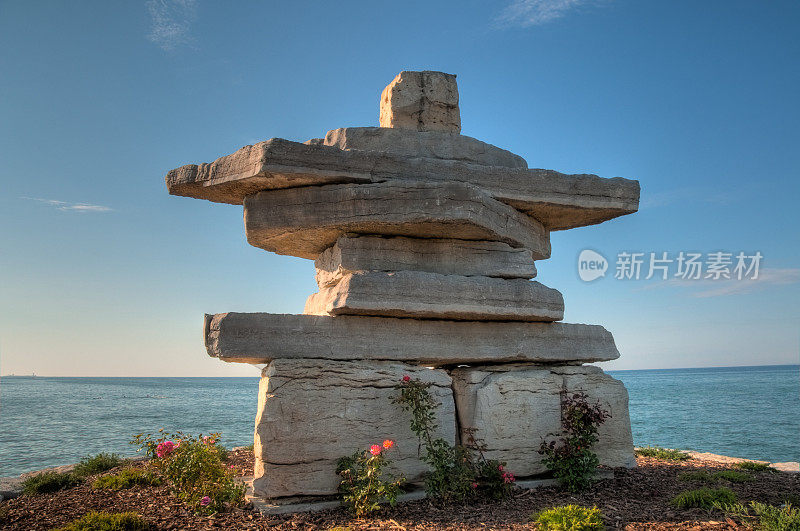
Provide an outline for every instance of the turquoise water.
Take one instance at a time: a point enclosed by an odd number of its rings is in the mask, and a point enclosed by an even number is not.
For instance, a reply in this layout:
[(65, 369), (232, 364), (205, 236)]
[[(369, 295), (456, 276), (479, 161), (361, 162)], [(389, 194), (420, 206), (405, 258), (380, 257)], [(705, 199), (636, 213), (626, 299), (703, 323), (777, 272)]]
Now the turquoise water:
[[(227, 446), (251, 444), (257, 400), (258, 378), (37, 378), (3, 378), (0, 382), (0, 476), (14, 475), (43, 467), (71, 463), (88, 454), (108, 451), (134, 456), (134, 448), (127, 443), (133, 434), (162, 428), (193, 433), (220, 431)], [(771, 461), (798, 461), (800, 454), (800, 366), (760, 367), (636, 371), (610, 371), (629, 388), (631, 417), (635, 444), (668, 446)]]

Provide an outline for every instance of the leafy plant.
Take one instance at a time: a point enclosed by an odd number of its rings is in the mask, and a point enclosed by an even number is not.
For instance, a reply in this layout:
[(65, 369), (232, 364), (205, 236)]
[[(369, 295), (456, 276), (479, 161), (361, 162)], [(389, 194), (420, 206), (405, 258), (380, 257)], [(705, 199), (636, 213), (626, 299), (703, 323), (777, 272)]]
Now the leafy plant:
[(84, 477), (103, 472), (119, 466), (125, 462), (118, 454), (100, 453), (99, 454), (82, 458), (78, 464), (74, 467), (73, 473), (78, 476)]
[(132, 512), (114, 513), (92, 511), (80, 518), (63, 527), (59, 528), (53, 531), (141, 531), (153, 529), (151, 525), (137, 514)]
[(82, 479), (74, 474), (70, 473), (62, 473), (51, 471), (40, 473), (29, 477), (22, 483), (22, 490), (24, 494), (32, 495), (50, 493), (75, 486), (81, 483)]
[(733, 467), (739, 469), (754, 472), (764, 472), (775, 473), (778, 471), (771, 467), (768, 463), (749, 461), (744, 461), (733, 464)]
[(691, 471), (683, 472), (678, 475), (678, 479), (681, 481), (702, 483), (709, 484), (716, 483), (718, 479), (713, 476), (707, 471), (703, 470), (697, 470), (695, 471)]
[(227, 510), (230, 506), (241, 505), (244, 501), (245, 486), (236, 482), (233, 470), (223, 463), (227, 458), (227, 451), (217, 444), (220, 436), (217, 432), (207, 436), (200, 435), (193, 437), (179, 432), (172, 434), (159, 430), (158, 436), (141, 434), (135, 436), (132, 442), (151, 456), (150, 465), (167, 480), (177, 496), (196, 512), (206, 514)]
[(385, 501), (393, 506), (396, 502), (403, 479), (386, 478), (384, 472), (389, 463), (386, 454), (394, 445), (393, 441), (385, 440), (382, 445), (373, 445), (367, 450), (356, 452), (352, 456), (339, 458), (337, 472), (342, 478), (339, 487), (339, 491), (345, 504), (359, 517), (379, 509), (381, 501)]
[(601, 512), (596, 506), (591, 508), (575, 505), (568, 505), (548, 509), (532, 516), (531, 519), (537, 524), (539, 529), (543, 530), (564, 531), (582, 531), (599, 530), (604, 529)]
[(564, 394), (561, 401), (562, 425), (561, 437), (557, 440), (543, 441), (538, 452), (544, 455), (543, 462), (558, 480), (562, 487), (573, 492), (581, 491), (590, 486), (597, 471), (599, 460), (592, 448), (598, 439), (597, 433), (600, 426), (611, 414), (601, 407), (599, 402), (590, 405), (586, 393), (575, 393), (571, 395)]
[(637, 455), (645, 457), (649, 457), (672, 461), (683, 461), (691, 458), (690, 454), (674, 449), (669, 449), (656, 446), (652, 447), (648, 446), (636, 450)]
[(800, 530), (800, 510), (788, 503), (780, 507), (752, 501), (748, 506), (737, 503), (724, 504), (718, 502), (713, 508), (721, 510), (729, 516), (737, 517), (747, 525), (759, 530), (770, 531), (795, 531)]
[(734, 470), (724, 470), (713, 473), (714, 477), (720, 479), (734, 483), (740, 483), (753, 481), (754, 479), (751, 475), (741, 472)]
[(155, 486), (160, 485), (162, 481), (157, 475), (150, 471), (141, 469), (131, 468), (126, 468), (116, 473), (103, 476), (96, 479), (91, 486), (96, 489), (105, 489), (118, 491), (131, 488), (135, 486)]
[(705, 487), (700, 489), (690, 490), (682, 492), (672, 499), (671, 503), (674, 507), (687, 509), (688, 508), (699, 508), (707, 510), (713, 509), (716, 504), (729, 504), (736, 503), (737, 498), (734, 492), (725, 487), (713, 489)]
[(515, 475), (505, 469), (505, 462), (485, 459), (486, 446), (476, 438), (474, 429), (463, 429), (467, 436), (467, 443), (463, 445), (450, 445), (445, 439), (433, 437), (437, 427), (435, 412), (438, 404), (431, 394), (429, 389), (432, 384), (404, 376), (401, 383), (396, 387), (401, 393), (395, 400), (403, 410), (411, 413), (410, 429), (417, 435), (425, 452), (421, 459), (431, 467), (425, 475), (425, 490), (429, 496), (443, 501), (462, 500), (480, 491), (485, 492), (495, 498), (502, 498), (510, 493), (515, 483)]

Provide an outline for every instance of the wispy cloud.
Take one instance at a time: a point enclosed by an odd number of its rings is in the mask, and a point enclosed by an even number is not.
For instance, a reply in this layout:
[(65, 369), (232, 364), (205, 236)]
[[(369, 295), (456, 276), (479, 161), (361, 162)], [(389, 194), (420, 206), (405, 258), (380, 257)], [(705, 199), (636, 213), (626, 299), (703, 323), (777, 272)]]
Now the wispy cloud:
[(563, 17), (571, 11), (587, 3), (597, 3), (590, 0), (513, 0), (498, 16), (495, 21), (498, 26), (516, 26), (529, 27), (543, 24)]
[(695, 187), (685, 187), (659, 192), (647, 193), (642, 196), (640, 203), (640, 209), (666, 206), (678, 203), (701, 203), (725, 205), (733, 203), (739, 200), (743, 195), (737, 191), (732, 191), (716, 190), (711, 188)]
[(152, 24), (148, 38), (166, 51), (172, 51), (183, 45), (191, 45), (194, 41), (191, 31), (191, 27), (196, 17), (196, 0), (147, 0), (146, 5)]
[(664, 281), (654, 281), (640, 287), (636, 291), (646, 291), (664, 288), (685, 288), (692, 290), (689, 296), (697, 298), (706, 298), (756, 292), (778, 285), (788, 285), (800, 283), (800, 268), (760, 268), (757, 279), (721, 279), (717, 280), (707, 279), (688, 279), (674, 278)]
[(106, 206), (90, 204), (91, 203), (70, 203), (64, 201), (49, 199), (24, 197), (22, 199), (32, 200), (58, 209), (64, 211), (87, 212), (108, 212), (114, 210), (111, 208)]

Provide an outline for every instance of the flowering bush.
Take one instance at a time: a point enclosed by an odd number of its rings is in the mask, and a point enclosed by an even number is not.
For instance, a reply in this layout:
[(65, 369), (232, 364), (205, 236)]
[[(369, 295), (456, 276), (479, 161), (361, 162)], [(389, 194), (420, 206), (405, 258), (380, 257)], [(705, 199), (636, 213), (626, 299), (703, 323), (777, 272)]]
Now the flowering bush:
[(562, 432), (559, 440), (543, 441), (538, 452), (545, 455), (544, 464), (552, 471), (554, 476), (565, 489), (574, 492), (590, 487), (600, 461), (591, 448), (597, 441), (598, 426), (611, 416), (609, 412), (601, 408), (599, 402), (593, 405), (588, 403), (588, 396), (584, 393), (575, 393), (571, 395), (562, 395), (561, 407), (562, 415)]
[(438, 405), (429, 390), (430, 384), (406, 375), (397, 387), (401, 395), (394, 400), (405, 410), (411, 412), (411, 429), (418, 437), (425, 450), (422, 460), (432, 468), (425, 474), (425, 490), (428, 495), (443, 501), (462, 500), (482, 491), (495, 498), (503, 498), (511, 492), (515, 482), (514, 474), (504, 469), (505, 464), (496, 460), (486, 460), (484, 453), (486, 446), (475, 437), (475, 429), (463, 429), (468, 438), (465, 445), (451, 445), (442, 438), (434, 438), (433, 433), (436, 428), (435, 410)]
[(358, 517), (379, 509), (381, 501), (386, 501), (394, 506), (403, 479), (389, 478), (384, 477), (384, 469), (389, 463), (386, 454), (394, 445), (394, 441), (386, 439), (381, 445), (374, 444), (367, 450), (357, 452), (349, 457), (343, 457), (338, 460), (337, 472), (342, 478), (339, 488), (343, 500)]
[(178, 497), (197, 512), (210, 514), (243, 503), (245, 487), (235, 481), (234, 471), (225, 465), (227, 451), (218, 443), (219, 433), (194, 437), (178, 432), (173, 435), (160, 430), (158, 436), (140, 434), (135, 436), (132, 443), (137, 445), (151, 457), (149, 465), (167, 480)]

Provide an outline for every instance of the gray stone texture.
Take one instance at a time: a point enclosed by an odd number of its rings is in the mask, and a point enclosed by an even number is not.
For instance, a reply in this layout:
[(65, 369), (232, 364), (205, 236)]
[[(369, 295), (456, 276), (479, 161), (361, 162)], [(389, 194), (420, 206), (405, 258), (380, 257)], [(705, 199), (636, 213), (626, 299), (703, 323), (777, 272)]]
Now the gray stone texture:
[(523, 169), (527, 169), (527, 162), (521, 157), (511, 152), (468, 136), (448, 132), (432, 131), (421, 132), (381, 127), (350, 127), (329, 130), (324, 139), (314, 139), (307, 142), (337, 147), (343, 150), (356, 150), (382, 152), (405, 158), (425, 158), (458, 161), (487, 166), (496, 166)]
[(524, 321), (557, 321), (563, 319), (564, 303), (562, 294), (537, 282), (521, 279), (505, 279), (476, 276), (445, 275), (418, 271), (369, 271), (344, 275), (336, 284), (322, 289), (308, 298), (304, 313), (315, 315), (358, 315), (431, 319)]
[(417, 131), (441, 131), (459, 133), (461, 129), (458, 88), (455, 75), (432, 71), (402, 71), (395, 78), (382, 92), (380, 102), (379, 123), (381, 127), (407, 129)]
[(445, 371), (421, 368), (399, 363), (377, 362), (348, 362), (301, 359), (287, 360), (275, 360), (264, 369), (260, 385), (255, 437), (255, 470), (253, 486), (255, 494), (267, 498), (310, 495), (330, 495), (336, 493), (340, 478), (335, 473), (338, 459), (388, 439), (396, 442), (390, 454), (393, 467), (409, 481), (419, 481), (426, 465), (418, 459), (418, 439), (409, 429), (410, 414), (391, 402), (400, 393), (394, 389), (405, 374), (432, 383), (431, 394), (440, 405), (436, 411), (436, 421), (440, 428), (438, 434), (451, 444), (455, 443), (456, 432), (455, 413), (450, 378)]
[(248, 195), (267, 190), (340, 183), (364, 183), (414, 179), (426, 181), (462, 182), (478, 185), (493, 197), (537, 219), (549, 230), (559, 230), (595, 224), (637, 211), (639, 200), (639, 182), (617, 177), (608, 179), (588, 174), (568, 175), (550, 170), (486, 166), (458, 161), (427, 158), (409, 158), (376, 151), (344, 150), (332, 146), (305, 144), (277, 138), (243, 148), (211, 163), (184, 166), (168, 172), (165, 180), (170, 194), (241, 205)]
[(599, 429), (599, 440), (594, 449), (603, 465), (611, 467), (636, 467), (628, 410), (628, 393), (621, 382), (607, 375), (599, 367), (585, 366), (560, 366), (546, 367), (530, 365), (504, 365), (462, 368), (451, 371), (460, 428), (477, 428), (477, 434), (488, 446), (487, 458), (507, 460), (509, 470), (519, 476), (529, 476), (547, 472), (538, 450), (542, 441), (559, 435), (561, 427), (561, 392), (586, 392), (592, 401), (599, 401), (612, 415)]
[(530, 250), (534, 259), (548, 258), (550, 254), (549, 232), (538, 222), (503, 203), (496, 201), (477, 187), (460, 183), (429, 183), (418, 181), (396, 181), (366, 185), (348, 184), (266, 191), (247, 197), (244, 204), (244, 218), (247, 240), (252, 245), (275, 253), (315, 259), (326, 249), (334, 245), (339, 237), (347, 233), (356, 233), (376, 235), (499, 241)]
[(353, 316), (322, 316), (255, 313), (224, 313), (206, 316), (205, 338), (208, 355), (227, 361), (260, 364), (274, 359), (387, 360), (434, 366), (482, 363), (532, 362), (556, 364), (607, 361), (620, 357), (612, 335), (599, 325), (555, 323), (455, 321)]
[(422, 271), (447, 275), (478, 276), (530, 279), (536, 277), (536, 268), (530, 251), (523, 248), (514, 248), (502, 242), (367, 236), (339, 237), (335, 245), (325, 250), (315, 261), (317, 285), (321, 288), (333, 286), (345, 275), (358, 272), (375, 271)]

